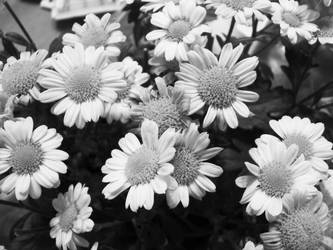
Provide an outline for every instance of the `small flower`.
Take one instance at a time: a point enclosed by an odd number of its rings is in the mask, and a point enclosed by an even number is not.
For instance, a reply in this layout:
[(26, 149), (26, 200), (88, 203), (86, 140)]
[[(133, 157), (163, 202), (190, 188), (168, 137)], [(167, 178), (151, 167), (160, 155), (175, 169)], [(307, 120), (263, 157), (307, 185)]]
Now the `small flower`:
[(308, 5), (299, 5), (299, 2), (292, 0), (279, 0), (280, 5), (274, 12), (272, 18), (273, 23), (280, 25), (280, 32), (282, 36), (287, 36), (292, 43), (297, 43), (299, 36), (304, 38), (309, 41), (312, 39), (314, 33), (318, 31), (318, 26), (310, 22), (315, 20), (319, 17), (319, 13), (313, 10), (308, 9)]
[(183, 91), (178, 88), (171, 87), (167, 87), (165, 81), (161, 78), (157, 78), (155, 79), (159, 94), (158, 96), (146, 89), (141, 89), (141, 97), (142, 103), (138, 104), (140, 105), (133, 106), (132, 110), (134, 119), (142, 122), (144, 119), (153, 120), (158, 124), (161, 134), (169, 128), (173, 128), (177, 131), (183, 130), (189, 126), (190, 120), (188, 116), (189, 100), (188, 98), (184, 97)]
[(320, 178), (312, 173), (308, 162), (304, 161), (302, 156), (297, 159), (298, 151), (298, 146), (294, 144), (288, 147), (280, 141), (273, 139), (269, 139), (264, 143), (258, 143), (258, 148), (253, 148), (249, 151), (250, 155), (257, 165), (247, 162), (244, 163), (251, 174), (236, 178), (236, 185), (246, 189), (240, 202), (243, 204), (248, 203), (247, 210), (249, 214), (258, 216), (265, 212), (267, 220), (271, 221), (282, 212), (282, 207), (285, 201), (286, 196), (298, 190), (305, 190), (310, 194), (316, 190), (315, 186)]
[(263, 245), (260, 245), (260, 244), (256, 246), (255, 245), (252, 241), (248, 241), (244, 247), (243, 250), (264, 250)]
[(332, 243), (332, 235), (327, 234), (327, 230), (330, 218), (329, 218), (327, 205), (322, 200), (322, 196), (320, 192), (316, 192), (316, 196), (310, 199), (305, 195), (301, 193), (297, 193), (292, 196), (285, 199), (285, 204), (282, 213), (272, 225), (269, 232), (261, 234), (261, 238), (264, 244), (264, 250), (289, 250), (293, 249), (298, 250), (317, 250), (332, 249), (330, 243)]
[(194, 114), (203, 108), (205, 105), (209, 107), (204, 119), (203, 127), (206, 128), (216, 120), (221, 130), (225, 129), (227, 124), (230, 128), (235, 128), (239, 125), (236, 113), (243, 117), (249, 117), (251, 113), (244, 102), (253, 102), (257, 101), (259, 97), (257, 93), (250, 91), (240, 90), (239, 88), (245, 87), (251, 85), (256, 79), (256, 74), (255, 69), (258, 64), (258, 57), (250, 57), (237, 62), (242, 54), (244, 46), (239, 44), (234, 50), (230, 43), (224, 46), (218, 61), (213, 53), (206, 49), (197, 47), (195, 51), (189, 52), (189, 63), (180, 63), (180, 72), (176, 73), (178, 80), (174, 86), (184, 89), (185, 95), (191, 99), (190, 110), (190, 114)]
[(317, 23), (319, 28), (317, 32), (314, 35), (310, 43), (315, 43), (318, 41), (322, 44), (333, 44), (333, 17), (325, 17), (323, 18), (319, 19)]
[(279, 121), (271, 120), (269, 123), (274, 132), (278, 134), (281, 138), (283, 142), (287, 147), (293, 144), (297, 145), (299, 149), (297, 158), (302, 154), (307, 162), (308, 161), (313, 168), (315, 170), (322, 174), (324, 178), (327, 177), (328, 171), (328, 166), (325, 160), (332, 159), (333, 155), (332, 145), (333, 144), (323, 137), (323, 133), (325, 128), (323, 123), (313, 123), (307, 118), (303, 118), (297, 117), (292, 118), (288, 116), (284, 116)]
[(112, 157), (106, 161), (106, 163), (102, 168), (102, 172), (107, 175), (103, 178), (103, 182), (109, 183), (103, 190), (106, 199), (114, 199), (122, 192), (129, 188), (125, 205), (126, 208), (130, 207), (133, 212), (136, 212), (139, 208), (143, 207), (148, 210), (152, 209), (154, 202), (154, 193), (161, 194), (165, 193), (172, 180), (170, 176), (174, 168), (169, 162), (173, 159), (175, 152), (174, 144), (176, 139), (176, 134), (174, 129), (169, 129), (159, 137), (158, 134), (158, 126), (154, 121), (145, 120), (142, 125), (141, 130), (141, 135), (143, 143), (141, 144), (135, 135), (131, 133), (126, 134), (124, 138), (120, 139), (119, 144), (122, 151), (116, 149), (111, 152)]
[(154, 51), (155, 56), (159, 56), (164, 55), (166, 60), (170, 61), (175, 58), (180, 61), (188, 59), (186, 52), (189, 48), (189, 45), (196, 43), (197, 36), (200, 36), (203, 32), (208, 31), (207, 26), (201, 24), (206, 16), (206, 12), (205, 8), (196, 5), (195, 0), (181, 0), (178, 6), (172, 2), (168, 2), (161, 12), (152, 14), (151, 23), (160, 28), (152, 31), (146, 35), (147, 40), (152, 41), (158, 41)]
[(9, 120), (4, 122), (4, 129), (0, 129), (0, 137), (3, 142), (5, 147), (0, 149), (0, 156), (1, 160), (0, 167), (0, 174), (4, 173), (11, 169), (11, 172), (3, 181), (0, 187), (0, 191), (8, 194), (15, 189), (15, 195), (18, 200), (25, 200), (29, 195), (34, 199), (38, 199), (41, 195), (41, 186), (48, 188), (54, 188), (60, 184), (59, 173), (64, 174), (67, 172), (67, 166), (62, 162), (70, 157), (66, 152), (56, 149), (60, 146), (63, 139), (61, 135), (57, 133), (55, 129), (48, 129), (46, 125), (42, 125), (33, 130), (33, 121), (31, 117), (23, 118), (17, 121), (13, 121)]
[(94, 222), (89, 218), (91, 215), (93, 210), (89, 205), (91, 201), (91, 197), (88, 193), (88, 187), (83, 186), (81, 183), (77, 183), (75, 186), (71, 185), (66, 193), (59, 193), (57, 198), (52, 200), (52, 204), (54, 208), (57, 212), (56, 216), (50, 222), (50, 227), (52, 227), (50, 234), (51, 238), (56, 239), (56, 246), (65, 250), (68, 248), (71, 250), (76, 250), (78, 246), (84, 247), (88, 247), (89, 243), (83, 238), (78, 235), (79, 234), (88, 232), (92, 231), (94, 226)]
[(82, 45), (76, 44), (74, 48), (67, 46), (63, 47), (63, 52), (51, 60), (50, 63), (54, 69), (42, 69), (40, 72), (41, 78), (39, 82), (46, 90), (40, 94), (40, 102), (47, 103), (58, 101), (51, 109), (53, 114), (58, 115), (65, 113), (64, 122), (65, 126), (72, 127), (75, 123), (78, 128), (83, 128), (87, 122), (91, 121), (96, 122), (104, 113), (105, 103), (114, 102), (118, 96), (116, 92), (122, 90), (127, 86), (123, 78), (123, 73), (118, 70), (115, 64), (108, 64), (107, 56), (102, 46), (97, 49), (90, 47), (84, 49)]
[(104, 116), (107, 119), (108, 123), (119, 120), (123, 123), (127, 123), (131, 116), (131, 107), (134, 103), (133, 102), (133, 98), (137, 98), (137, 92), (139, 91), (136, 89), (149, 80), (149, 74), (142, 72), (142, 67), (135, 61), (131, 57), (126, 57), (123, 61), (118, 63), (119, 67), (118, 70), (124, 73), (124, 79), (127, 83), (127, 87), (122, 90), (117, 91), (118, 97), (114, 103), (106, 103)]
[(38, 101), (39, 95), (39, 88), (37, 83), (39, 76), (38, 71), (43, 68), (42, 64), (48, 53), (46, 50), (39, 50), (32, 54), (29, 52), (22, 52), (19, 59), (16, 59), (13, 57), (8, 58), (6, 63), (0, 75), (1, 88), (4, 93), (9, 96), (13, 95), (17, 96), (19, 102), (26, 105), (34, 99)]
[(198, 132), (198, 126), (192, 123), (188, 129), (179, 136), (175, 144), (176, 153), (171, 163), (174, 167), (174, 171), (171, 175), (176, 181), (178, 185), (167, 190), (167, 201), (170, 208), (174, 208), (181, 202), (184, 207), (189, 206), (189, 195), (197, 199), (201, 200), (204, 196), (206, 192), (215, 192), (215, 184), (207, 177), (217, 177), (221, 175), (223, 171), (221, 167), (206, 161), (215, 156), (222, 151), (222, 148), (218, 147), (206, 149), (210, 143), (209, 136), (207, 132), (201, 133)]
[(80, 43), (86, 48), (90, 46), (97, 48), (101, 46), (105, 48), (107, 52), (108, 56), (113, 56), (111, 57), (119, 56), (120, 50), (116, 45), (121, 42), (123, 42), (126, 40), (126, 36), (119, 30), (121, 24), (117, 23), (110, 23), (111, 14), (107, 12), (100, 20), (96, 15), (92, 14), (88, 14), (85, 18), (85, 22), (82, 26), (75, 22), (72, 28), (74, 34), (70, 33), (66, 33), (63, 37), (63, 44), (66, 45), (75, 46), (75, 44)]

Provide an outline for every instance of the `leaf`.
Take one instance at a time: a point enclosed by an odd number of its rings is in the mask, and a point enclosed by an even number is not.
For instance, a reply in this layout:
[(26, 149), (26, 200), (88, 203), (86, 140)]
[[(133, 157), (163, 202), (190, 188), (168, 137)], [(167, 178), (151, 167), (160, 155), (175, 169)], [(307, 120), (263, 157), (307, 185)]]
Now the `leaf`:
[(19, 53), (18, 49), (14, 46), (13, 42), (4, 37), (2, 37), (2, 44), (3, 42), (4, 49), (8, 54), (17, 58), (19, 57)]
[(62, 35), (59, 36), (53, 40), (49, 46), (49, 55), (47, 56), (51, 56), (54, 53), (61, 51), (63, 47), (62, 40)]
[(12, 42), (26, 47), (30, 47), (31, 45), (23, 36), (17, 33), (13, 32), (7, 32), (4, 36), (4, 37)]

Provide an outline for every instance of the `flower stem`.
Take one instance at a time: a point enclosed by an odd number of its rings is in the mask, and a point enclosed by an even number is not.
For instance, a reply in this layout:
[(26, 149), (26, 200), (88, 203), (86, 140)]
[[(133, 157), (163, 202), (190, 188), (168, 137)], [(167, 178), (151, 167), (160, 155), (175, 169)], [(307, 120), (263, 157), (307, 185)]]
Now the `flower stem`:
[(14, 11), (9, 4), (8, 1), (4, 1), (4, 5), (12, 16), (19, 26), (24, 34), (27, 38), (29, 41), (31, 45), (31, 47), (35, 52), (37, 49), (37, 48), (34, 42), (29, 34), (20, 20)]
[(236, 21), (234, 16), (233, 18), (232, 16), (232, 18), (228, 34), (227, 35), (225, 43), (228, 43), (230, 41), (231, 37), (232, 34), (235, 26)]

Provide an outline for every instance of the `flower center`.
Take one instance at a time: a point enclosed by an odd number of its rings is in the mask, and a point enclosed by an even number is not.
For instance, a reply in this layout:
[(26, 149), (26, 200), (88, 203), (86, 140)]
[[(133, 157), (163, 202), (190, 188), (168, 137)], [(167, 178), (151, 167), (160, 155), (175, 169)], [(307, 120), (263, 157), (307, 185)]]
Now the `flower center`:
[(209, 105), (219, 109), (230, 107), (233, 102), (234, 102), (236, 94), (238, 90), (237, 88), (238, 78), (234, 76), (232, 71), (216, 66), (211, 69), (205, 71), (203, 75), (199, 77), (200, 84), (198, 88), (198, 92), (203, 101)]
[(21, 95), (25, 95), (29, 93), (28, 91), (33, 88), (36, 82), (38, 75), (38, 67), (33, 62), (29, 61), (19, 61), (9, 66), (3, 71), (2, 78), (2, 85), (4, 92), (9, 95), (13, 95), (17, 94)]
[(181, 130), (186, 128), (186, 124), (184, 120), (184, 115), (180, 107), (173, 103), (172, 98), (166, 97), (160, 97), (160, 98), (152, 100), (143, 107), (143, 117), (156, 122), (159, 126), (159, 133), (161, 134), (165, 132), (169, 127), (174, 128), (177, 130)]
[(148, 183), (153, 179), (154, 179), (160, 166), (158, 163), (159, 159), (158, 155), (155, 151), (144, 146), (143, 146), (134, 153), (134, 154), (129, 157), (126, 166), (125, 170), (125, 174), (128, 180), (131, 185), (136, 185)]
[(297, 157), (299, 157), (302, 153), (307, 161), (308, 160), (309, 160), (312, 154), (312, 144), (305, 136), (297, 134), (293, 134), (295, 135), (290, 135), (286, 138), (283, 141), (287, 147), (292, 146), (290, 145), (295, 144), (299, 147), (299, 151)]
[(75, 221), (78, 214), (78, 211), (75, 205), (76, 204), (72, 204), (62, 213), (60, 217), (60, 221), (59, 224), (62, 230), (67, 232), (68, 231), (73, 227), (73, 222)]
[(300, 19), (295, 13), (288, 11), (284, 11), (282, 15), (282, 19), (291, 26), (293, 27), (297, 27), (301, 25), (302, 23)]
[(321, 249), (321, 243), (323, 239), (323, 228), (319, 218), (317, 216), (306, 209), (299, 209), (291, 214), (283, 216), (281, 220), (281, 224), (279, 226), (279, 230), (281, 233), (281, 238), (284, 249), (293, 250), (316, 250)]
[(32, 174), (39, 170), (39, 166), (42, 164), (43, 158), (44, 153), (38, 144), (29, 141), (27, 142), (22, 142), (15, 146), (15, 147), (12, 152), (9, 160), (9, 164), (12, 166), (13, 172), (14, 172), (19, 175)]
[(181, 40), (189, 33), (191, 29), (191, 25), (188, 21), (184, 20), (177, 20), (170, 24), (170, 25), (168, 29), (169, 35), (170, 38), (177, 40)]
[(82, 65), (73, 69), (71, 76), (67, 79), (65, 79), (66, 83), (66, 91), (69, 97), (78, 103), (81, 103), (95, 99), (99, 94), (101, 82), (100, 77), (100, 72), (94, 68), (90, 66), (86, 65)]
[(118, 91), (117, 90), (117, 95), (118, 95), (117, 99), (118, 103), (120, 101), (128, 98), (129, 92), (131, 88), (132, 87), (128, 86), (123, 89)]
[(274, 161), (269, 164), (265, 166), (261, 169), (261, 171), (260, 175), (258, 179), (260, 183), (260, 188), (268, 195), (273, 197), (282, 198), (285, 194), (290, 192), (291, 187), (293, 184), (292, 178), (292, 174), (291, 170), (285, 167), (281, 162)]
[(242, 10), (246, 7), (251, 8), (256, 0), (222, 0), (222, 4), (223, 3), (229, 7), (237, 11)]
[(105, 30), (103, 27), (96, 27), (92, 28), (87, 28), (83, 34), (81, 36), (81, 43), (85, 46), (83, 47), (95, 46), (93, 47), (98, 47), (106, 45), (106, 43), (109, 37), (109, 35)]
[(174, 157), (171, 163), (174, 165), (174, 171), (172, 175), (180, 185), (189, 185), (194, 182), (197, 177), (199, 174), (198, 169), (199, 171), (199, 165), (200, 163), (195, 154), (189, 149), (184, 146), (180, 146), (176, 147), (176, 152)]

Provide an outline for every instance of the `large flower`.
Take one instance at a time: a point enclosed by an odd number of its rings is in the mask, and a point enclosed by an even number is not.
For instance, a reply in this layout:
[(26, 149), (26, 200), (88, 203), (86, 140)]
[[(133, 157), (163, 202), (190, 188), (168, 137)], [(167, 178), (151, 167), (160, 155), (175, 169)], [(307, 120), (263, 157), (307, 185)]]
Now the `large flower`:
[(201, 35), (204, 31), (208, 31), (207, 26), (201, 24), (206, 16), (206, 12), (205, 8), (196, 5), (195, 0), (181, 0), (178, 6), (172, 2), (168, 2), (161, 12), (152, 14), (151, 23), (161, 29), (154, 30), (146, 35), (147, 40), (154, 41), (158, 41), (154, 51), (156, 56), (164, 55), (167, 61), (171, 61), (175, 58), (180, 61), (188, 59), (186, 51), (188, 50), (190, 45), (196, 42), (196, 37)]
[(190, 114), (194, 114), (200, 110), (206, 105), (208, 109), (203, 123), (203, 127), (207, 127), (217, 119), (220, 129), (224, 130), (227, 125), (232, 128), (236, 128), (238, 125), (237, 113), (243, 117), (248, 117), (251, 113), (244, 102), (255, 102), (259, 97), (257, 93), (238, 89), (251, 85), (256, 79), (256, 73), (254, 70), (258, 63), (258, 57), (250, 57), (237, 62), (242, 54), (244, 46), (240, 45), (234, 49), (230, 43), (224, 46), (218, 61), (213, 53), (198, 46), (195, 51), (188, 52), (189, 59), (189, 63), (180, 63), (180, 72), (176, 73), (178, 79), (175, 86), (185, 90), (185, 96), (189, 97), (191, 101), (190, 110)]
[(169, 163), (175, 155), (175, 150), (174, 145), (176, 138), (176, 134), (174, 129), (169, 129), (163, 133), (159, 138), (158, 133), (158, 126), (154, 121), (145, 120), (142, 125), (141, 129), (142, 145), (135, 135), (131, 133), (126, 134), (124, 138), (120, 139), (119, 145), (123, 151), (115, 149), (111, 153), (112, 157), (106, 161), (106, 163), (102, 168), (102, 172), (107, 175), (103, 178), (103, 182), (109, 183), (103, 190), (106, 199), (113, 199), (130, 187), (126, 200), (126, 208), (130, 207), (132, 211), (136, 212), (139, 208), (143, 207), (148, 210), (152, 209), (154, 202), (154, 192), (158, 194), (163, 194), (166, 192), (168, 185), (175, 185), (170, 176), (174, 169), (173, 165)]
[(92, 14), (88, 14), (85, 18), (85, 22), (82, 26), (75, 22), (72, 28), (74, 34), (70, 33), (66, 33), (63, 37), (63, 44), (66, 45), (75, 46), (75, 44), (80, 43), (86, 48), (90, 46), (94, 46), (96, 48), (102, 46), (106, 49), (108, 56), (117, 56), (120, 54), (120, 50), (117, 46), (117, 44), (126, 40), (126, 36), (119, 30), (121, 24), (117, 23), (110, 23), (111, 14), (107, 13), (100, 20), (96, 15)]
[(282, 208), (287, 196), (298, 190), (305, 190), (309, 195), (317, 189), (313, 186), (318, 184), (319, 176), (312, 173), (308, 162), (304, 161), (303, 155), (297, 159), (298, 151), (298, 146), (294, 144), (288, 147), (280, 141), (273, 139), (269, 139), (264, 143), (258, 142), (258, 148), (252, 148), (249, 152), (256, 165), (245, 161), (246, 168), (251, 172), (251, 175), (240, 176), (236, 180), (236, 184), (240, 187), (246, 189), (241, 200), (241, 204), (249, 203), (247, 206), (247, 213), (255, 215), (260, 215), (265, 212), (266, 218), (270, 221), (282, 212)]
[(55, 129), (48, 129), (46, 125), (42, 125), (33, 130), (33, 119), (30, 117), (16, 121), (7, 120), (4, 124), (4, 129), (0, 129), (0, 137), (4, 144), (5, 148), (0, 148), (0, 174), (4, 173), (11, 169), (11, 173), (2, 181), (0, 188), (1, 192), (10, 193), (15, 189), (15, 195), (18, 200), (25, 200), (29, 195), (34, 199), (41, 197), (41, 186), (48, 188), (56, 187), (60, 182), (59, 177), (59, 173), (65, 174), (67, 171), (67, 166), (62, 162), (69, 157), (67, 153), (57, 149), (60, 146), (63, 139), (61, 135), (57, 133)]
[(300, 5), (298, 1), (292, 0), (279, 0), (280, 5), (274, 12), (272, 17), (272, 21), (276, 24), (280, 24), (280, 32), (282, 36), (287, 36), (292, 43), (297, 43), (299, 36), (304, 38), (308, 41), (312, 39), (314, 32), (318, 31), (318, 26), (310, 22), (315, 20), (319, 17), (319, 13), (313, 10), (308, 9), (308, 5)]
[(310, 199), (302, 193), (297, 192), (291, 197), (285, 200), (283, 211), (277, 219), (277, 221), (272, 224), (269, 232), (261, 234), (261, 238), (264, 244), (264, 250), (322, 250), (326, 249), (328, 250), (332, 249), (333, 245), (332, 235), (327, 234), (327, 231), (330, 219), (327, 205), (322, 200), (322, 196), (320, 192), (316, 193), (315, 197)]
[(91, 197), (88, 193), (88, 187), (83, 186), (81, 183), (77, 183), (75, 186), (71, 185), (66, 193), (59, 193), (57, 198), (52, 201), (52, 205), (57, 212), (56, 216), (50, 222), (51, 229), (50, 234), (51, 238), (56, 238), (56, 246), (65, 250), (68, 248), (71, 250), (76, 250), (77, 246), (88, 247), (89, 243), (83, 238), (78, 235), (79, 234), (92, 231), (94, 226), (94, 222), (89, 218), (91, 215), (93, 210), (89, 205), (91, 201)]
[(118, 96), (117, 100), (113, 103), (106, 103), (104, 116), (107, 119), (108, 123), (119, 120), (123, 123), (127, 123), (131, 116), (131, 107), (134, 103), (133, 102), (133, 98), (137, 98), (138, 88), (143, 84), (149, 80), (149, 74), (142, 72), (142, 67), (135, 61), (131, 57), (127, 57), (122, 60), (123, 61), (118, 63), (120, 71), (124, 73), (124, 79), (127, 83), (127, 87), (122, 90), (117, 92)]
[(27, 104), (33, 100), (33, 99), (38, 100), (39, 96), (39, 88), (37, 84), (37, 81), (39, 77), (38, 71), (43, 68), (42, 64), (48, 53), (46, 50), (39, 50), (36, 52), (31, 54), (30, 52), (21, 52), (19, 60), (13, 57), (9, 57), (2, 71), (0, 71), (0, 81), (1, 85), (0, 89), (7, 95), (10, 96), (14, 95), (18, 97), (20, 103)]
[(171, 163), (174, 167), (174, 171), (171, 175), (177, 182), (177, 186), (169, 188), (167, 192), (167, 200), (169, 207), (174, 208), (181, 202), (184, 207), (189, 206), (189, 195), (197, 199), (201, 200), (206, 192), (215, 192), (215, 184), (207, 177), (217, 177), (221, 175), (223, 171), (221, 167), (206, 161), (220, 153), (223, 148), (217, 147), (207, 149), (210, 143), (209, 136), (207, 132), (199, 133), (198, 130), (198, 126), (192, 123), (189, 128), (180, 135), (175, 143), (176, 153)]
[(117, 98), (117, 92), (125, 88), (126, 84), (123, 78), (123, 73), (119, 71), (114, 63), (109, 64), (105, 51), (101, 46), (97, 49), (90, 47), (84, 49), (82, 45), (76, 44), (74, 48), (67, 46), (63, 47), (63, 52), (50, 60), (50, 63), (53, 69), (42, 69), (40, 73), (42, 77), (39, 82), (46, 90), (40, 94), (40, 102), (49, 103), (59, 100), (52, 108), (52, 114), (59, 115), (65, 112), (64, 121), (65, 125), (71, 127), (75, 124), (79, 128), (83, 128), (86, 122), (92, 121), (97, 122), (100, 117), (104, 114), (105, 103), (110, 102), (114, 102)]

